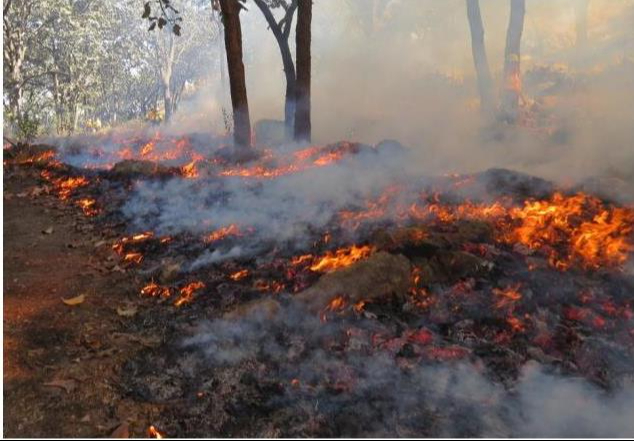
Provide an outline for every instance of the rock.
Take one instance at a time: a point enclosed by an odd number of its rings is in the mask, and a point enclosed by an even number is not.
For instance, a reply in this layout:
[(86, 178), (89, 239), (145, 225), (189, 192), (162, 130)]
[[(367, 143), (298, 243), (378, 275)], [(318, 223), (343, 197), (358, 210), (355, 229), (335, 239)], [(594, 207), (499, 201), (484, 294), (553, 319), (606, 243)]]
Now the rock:
[(125, 160), (115, 164), (110, 173), (116, 176), (126, 177), (141, 176), (149, 177), (153, 176), (169, 174), (169, 170), (167, 167), (151, 161), (141, 160)]
[(178, 276), (181, 270), (181, 264), (177, 262), (166, 262), (161, 268), (160, 272), (159, 279), (161, 283), (166, 284), (175, 280)]
[(316, 312), (323, 310), (336, 296), (343, 296), (350, 303), (393, 295), (404, 296), (409, 286), (411, 266), (407, 258), (401, 255), (395, 255), (384, 252), (378, 252), (367, 259), (356, 263), (346, 268), (322, 276), (316, 284), (294, 296), (294, 300), (302, 303), (309, 311)]
[(279, 302), (272, 298), (264, 298), (262, 299), (246, 303), (239, 306), (233, 310), (224, 314), (223, 318), (228, 319), (237, 319), (250, 316), (261, 315), (265, 318), (270, 320), (274, 318), (282, 307)]
[(526, 174), (510, 170), (498, 168), (493, 168), (477, 175), (477, 179), (478, 183), (483, 184), (487, 192), (494, 196), (509, 196), (518, 200), (524, 200), (530, 198), (542, 199), (547, 198), (554, 192), (555, 188), (552, 182)]
[(433, 256), (427, 257), (418, 257), (413, 259), (414, 264), (420, 268), (422, 280), (426, 283), (454, 283), (461, 279), (468, 277), (474, 277), (489, 272), (493, 267), (493, 263), (469, 253), (461, 251), (453, 251), (439, 250)]

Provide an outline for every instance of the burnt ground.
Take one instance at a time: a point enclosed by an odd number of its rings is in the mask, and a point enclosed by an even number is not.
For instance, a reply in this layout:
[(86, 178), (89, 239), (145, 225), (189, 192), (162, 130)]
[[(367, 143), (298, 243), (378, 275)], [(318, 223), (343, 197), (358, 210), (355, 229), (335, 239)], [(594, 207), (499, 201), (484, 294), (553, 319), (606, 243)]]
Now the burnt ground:
[[(397, 235), (378, 234), (372, 240), (382, 251), (347, 270), (319, 277), (288, 265), (288, 259), (236, 261), (213, 265), (175, 279), (170, 269), (178, 256), (190, 257), (201, 245), (185, 235), (164, 245), (160, 237), (128, 243), (124, 252), (143, 251), (142, 265), (134, 265), (112, 249), (131, 233), (116, 212), (116, 201), (129, 191), (124, 182), (106, 173), (91, 176), (91, 182), (65, 201), (44, 172), (76, 177), (77, 172), (66, 167), (26, 162), (5, 165), (4, 330), (4, 432), (9, 437), (60, 437), (145, 436), (152, 424), (167, 436), (331, 437), (344, 436), (508, 436), (515, 433), (571, 434), (569, 420), (561, 430), (528, 428), (523, 432), (524, 420), (509, 410), (502, 386), (513, 388), (525, 364), (537, 362), (554, 373), (584, 378), (606, 391), (620, 390), (624, 381), (634, 378), (630, 298), (633, 280), (617, 271), (559, 272), (548, 267), (545, 256), (532, 256), (490, 243), (490, 225), (477, 221), (430, 225), (430, 236), (416, 246), (417, 228), (405, 228)], [(322, 300), (344, 291), (351, 305), (314, 312), (306, 299)], [(410, 285), (410, 261), (421, 269), (426, 288), (422, 302), (417, 293), (403, 297)], [(173, 295), (169, 298), (141, 296), (140, 288), (155, 280), (169, 285)], [(176, 291), (202, 279), (205, 286), (191, 302), (176, 306)], [(87, 218), (76, 205), (80, 197), (94, 195), (104, 214)], [(578, 430), (579, 436), (628, 433), (587, 424)], [(523, 283), (523, 295), (506, 301), (502, 288)], [(61, 301), (81, 295), (85, 300), (74, 306)], [(248, 268), (247, 278), (233, 279), (236, 270)], [(538, 412), (527, 420), (540, 422), (544, 415)], [(536, 269), (525, 271), (529, 256)], [(590, 398), (602, 394), (594, 387)]]
[[(107, 437), (121, 422), (128, 422), (130, 435), (143, 436), (157, 410), (152, 405), (141, 405), (126, 397), (119, 385), (119, 374), (122, 364), (140, 350), (161, 342), (150, 330), (130, 330), (138, 314), (131, 317), (124, 315), (144, 307), (134, 289), (133, 277), (114, 266), (108, 249), (102, 245), (104, 232), (96, 232), (77, 207), (69, 207), (52, 195), (38, 194), (37, 170), (21, 169), (4, 175), (4, 434), (8, 437)], [(74, 306), (65, 305), (60, 298), (72, 298), (84, 294), (85, 302)]]

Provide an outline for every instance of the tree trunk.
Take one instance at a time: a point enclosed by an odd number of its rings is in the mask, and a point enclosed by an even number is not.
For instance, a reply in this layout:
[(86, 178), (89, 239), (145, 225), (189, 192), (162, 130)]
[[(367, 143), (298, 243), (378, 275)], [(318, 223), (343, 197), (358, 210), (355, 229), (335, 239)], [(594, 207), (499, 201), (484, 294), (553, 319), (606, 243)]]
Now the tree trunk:
[(286, 138), (289, 139), (293, 138), (295, 111), (296, 85), (296, 72), (294, 63), (288, 41), (290, 33), (290, 27), (293, 18), (294, 12), (297, 7), (297, 2), (293, 1), (287, 10), (283, 20), (284, 27), (281, 26), (282, 22), (278, 23), (271, 12), (270, 8), (264, 0), (254, 0), (254, 1), (263, 14), (278, 44), (280, 50), (286, 82), (285, 107), (285, 124)]
[(489, 68), (484, 39), (484, 31), (479, 4), (479, 0), (466, 0), (467, 12), (471, 35), (472, 51), (477, 78), (481, 109), (484, 113), (491, 114), (495, 107), (495, 101), (493, 91), (493, 82)]
[(312, 8), (312, 0), (298, 0), (298, 16), (296, 30), (296, 66), (297, 72), (295, 120), (294, 122), (295, 132), (295, 141), (306, 141), (310, 142), (311, 138), (311, 34)]
[(520, 70), (520, 54), (521, 38), (524, 24), (525, 8), (525, 0), (511, 0), (511, 8), (509, 21), (509, 25), (507, 30), (505, 56), (504, 69), (504, 87), (502, 103), (502, 118), (511, 124), (517, 121), (522, 88)]
[(225, 47), (226, 48), (232, 106), (233, 110), (234, 136), (234, 142), (236, 147), (241, 148), (248, 148), (251, 144), (251, 137), (250, 120), (244, 67), (242, 57), (242, 44), (241, 27), (239, 15), (241, 7), (238, 0), (220, 0), (221, 9), (224, 21)]
[(166, 84), (164, 84), (164, 122), (166, 123), (170, 121), (173, 113), (173, 102), (169, 82)]

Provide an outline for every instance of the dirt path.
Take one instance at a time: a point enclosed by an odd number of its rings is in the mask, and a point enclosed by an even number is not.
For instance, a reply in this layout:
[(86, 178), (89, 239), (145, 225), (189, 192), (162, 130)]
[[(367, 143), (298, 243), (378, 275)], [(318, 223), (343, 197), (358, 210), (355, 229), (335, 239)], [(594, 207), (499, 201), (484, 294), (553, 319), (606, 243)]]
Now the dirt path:
[[(5, 170), (4, 185), (4, 435), (8, 437), (106, 437), (123, 422), (128, 422), (131, 436), (143, 436), (156, 409), (141, 406), (126, 397), (118, 381), (118, 372), (125, 362), (139, 350), (158, 343), (140, 329), (130, 314), (143, 305), (136, 292), (137, 285), (131, 274), (115, 269), (108, 239), (98, 232), (76, 207), (68, 206), (51, 195), (38, 194), (41, 183), (37, 178), (37, 170), (19, 169), (12, 172)], [(65, 305), (60, 298), (72, 298), (84, 294), (84, 302), (75, 306)]]

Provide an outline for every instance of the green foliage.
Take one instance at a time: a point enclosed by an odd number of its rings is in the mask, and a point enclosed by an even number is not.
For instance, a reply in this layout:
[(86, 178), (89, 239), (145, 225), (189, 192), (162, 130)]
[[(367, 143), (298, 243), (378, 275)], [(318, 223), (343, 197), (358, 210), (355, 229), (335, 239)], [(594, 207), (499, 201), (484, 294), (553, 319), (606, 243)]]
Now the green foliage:
[[(207, 75), (217, 56), (214, 39), (219, 38), (216, 21), (210, 20), (211, 10), (209, 3), (198, 0), (171, 0), (182, 12), (170, 7), (171, 13), (179, 12), (178, 22), (186, 18), (188, 25), (182, 37), (176, 38), (181, 32), (180, 24), (156, 19), (156, 27), (171, 28), (172, 32), (147, 32), (146, 19), (154, 14), (143, 11), (144, 19), (140, 17), (137, 0), (105, 0), (95, 1), (73, 0), (22, 0), (12, 2), (4, 18), (4, 73), (5, 121), (10, 128), (21, 136), (46, 133), (64, 135), (91, 129), (89, 121), (98, 121), (103, 128), (132, 120), (142, 120), (151, 109), (161, 105), (164, 87), (169, 87), (176, 105), (185, 84), (190, 84)], [(19, 129), (17, 119), (9, 119), (9, 114), (24, 114), (28, 111), (28, 117)], [(163, 77), (169, 71), (167, 86)], [(150, 0), (148, 8), (155, 4)]]
[(18, 141), (28, 143), (34, 140), (39, 134), (41, 125), (39, 119), (35, 116), (29, 113), (25, 113), (20, 116), (9, 115), (9, 120), (13, 128), (14, 135)]

